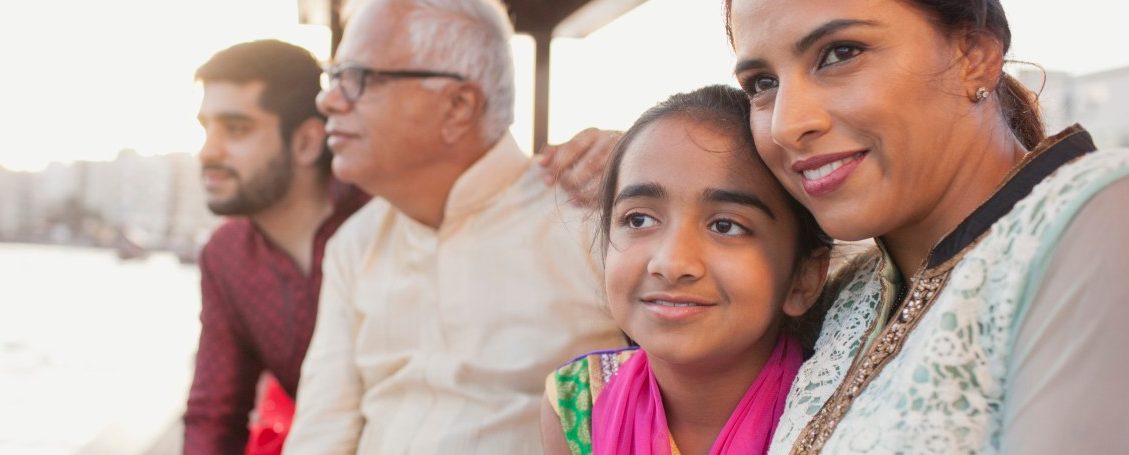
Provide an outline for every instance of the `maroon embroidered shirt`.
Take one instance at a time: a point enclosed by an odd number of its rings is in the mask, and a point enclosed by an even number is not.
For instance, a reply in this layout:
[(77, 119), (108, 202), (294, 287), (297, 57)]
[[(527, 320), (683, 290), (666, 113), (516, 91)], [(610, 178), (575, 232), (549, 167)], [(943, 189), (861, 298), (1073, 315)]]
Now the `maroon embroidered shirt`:
[(242, 217), (229, 220), (216, 230), (201, 252), (200, 263), (202, 290), (201, 331), (194, 375), (186, 410), (184, 451), (186, 455), (242, 454), (248, 437), (248, 415), (254, 405), (258, 379), (264, 370), (270, 372), (291, 397), (295, 396), (302, 362), (313, 333), (322, 274), (321, 264), (326, 243), (341, 224), (369, 198), (352, 186), (334, 185), (334, 211), (316, 231), (310, 273), (305, 275), (292, 258), (276, 246), (249, 220)]

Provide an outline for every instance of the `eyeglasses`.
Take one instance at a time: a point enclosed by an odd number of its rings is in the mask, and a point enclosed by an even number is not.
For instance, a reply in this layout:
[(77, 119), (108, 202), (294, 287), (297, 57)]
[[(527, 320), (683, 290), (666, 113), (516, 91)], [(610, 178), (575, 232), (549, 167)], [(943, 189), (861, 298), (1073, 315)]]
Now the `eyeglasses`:
[(376, 83), (389, 80), (423, 78), (446, 78), (464, 82), (465, 77), (456, 73), (425, 70), (380, 70), (357, 65), (340, 65), (325, 68), (324, 73), (328, 78), (326, 90), (332, 90), (335, 85), (339, 86), (346, 100), (350, 103), (354, 103), (363, 94), (367, 81), (371, 79)]

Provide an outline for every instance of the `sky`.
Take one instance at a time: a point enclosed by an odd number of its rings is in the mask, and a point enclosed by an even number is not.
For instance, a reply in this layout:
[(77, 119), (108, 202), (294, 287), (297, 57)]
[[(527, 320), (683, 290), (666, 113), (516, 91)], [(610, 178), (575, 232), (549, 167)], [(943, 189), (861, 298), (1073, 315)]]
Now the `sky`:
[[(0, 73), (0, 168), (36, 171), (55, 161), (110, 160), (126, 147), (145, 155), (196, 151), (204, 138), (195, 119), (202, 88), (192, 80), (193, 71), (213, 53), (238, 42), (262, 38), (277, 38), (304, 46), (320, 58), (327, 58), (329, 33), (325, 27), (298, 24), (295, 0), (55, 0), (10, 2), (0, 14), (0, 53), (7, 61)], [(559, 143), (587, 126), (625, 129), (640, 112), (670, 94), (712, 83), (732, 83), (731, 71), (734, 58), (725, 41), (719, 0), (650, 0), (618, 20), (583, 39), (559, 38), (553, 44), (550, 140)], [(1013, 29), (1012, 59), (1037, 62), (1049, 70), (1080, 74), (1129, 66), (1129, 26), (1123, 1), (1075, 0), (1068, 6), (1048, 0), (1002, 0)], [(531, 144), (533, 42), (529, 38), (519, 37), (514, 40), (518, 97), (514, 134), (520, 144)]]

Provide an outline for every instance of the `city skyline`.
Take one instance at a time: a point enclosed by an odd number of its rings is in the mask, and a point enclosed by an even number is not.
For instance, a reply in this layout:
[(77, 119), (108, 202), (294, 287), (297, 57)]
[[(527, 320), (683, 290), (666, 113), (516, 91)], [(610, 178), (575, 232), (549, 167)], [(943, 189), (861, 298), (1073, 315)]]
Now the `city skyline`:
[(150, 250), (168, 250), (176, 252), (186, 261), (190, 261), (220, 219), (208, 211), (199, 177), (199, 164), (193, 154), (181, 153), (158, 156), (143, 156), (125, 148), (113, 161), (103, 162), (82, 161), (71, 163), (55, 163), (38, 172), (17, 172), (0, 170), (0, 242), (50, 243), (115, 248), (124, 255), (145, 253)]

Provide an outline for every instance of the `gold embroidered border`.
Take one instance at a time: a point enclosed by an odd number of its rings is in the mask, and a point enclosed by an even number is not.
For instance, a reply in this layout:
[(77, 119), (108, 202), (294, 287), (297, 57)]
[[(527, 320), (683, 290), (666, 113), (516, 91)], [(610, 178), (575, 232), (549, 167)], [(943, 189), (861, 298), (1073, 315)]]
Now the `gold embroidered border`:
[[(924, 271), (912, 281), (912, 291), (908, 293), (900, 306), (894, 321), (887, 324), (868, 350), (859, 353), (836, 390), (804, 428), (797, 439), (790, 453), (794, 455), (810, 455), (819, 453), (855, 399), (901, 349), (905, 340), (934, 302), (947, 281), (952, 268), (952, 262), (947, 267)], [(869, 333), (863, 333), (863, 347)]]
[[(857, 396), (901, 350), (905, 339), (932, 305), (948, 279), (953, 267), (992, 230), (988, 229), (951, 258), (932, 269), (922, 270), (912, 282), (913, 290), (905, 298), (899, 307), (896, 320), (886, 325), (879, 336), (865, 352), (861, 349), (836, 390), (804, 428), (794, 444), (790, 453), (794, 455), (807, 455), (819, 453)], [(986, 200), (990, 200), (1011, 180), (1014, 175), (1035, 157), (1071, 136), (1084, 131), (1079, 125), (1075, 124), (1059, 133), (1045, 139), (1019, 161)], [(870, 328), (863, 335), (861, 346), (865, 348), (874, 326), (884, 315), (877, 315)], [(884, 282), (883, 291), (887, 291)]]

